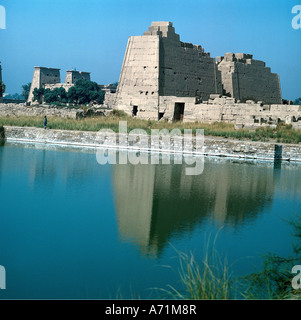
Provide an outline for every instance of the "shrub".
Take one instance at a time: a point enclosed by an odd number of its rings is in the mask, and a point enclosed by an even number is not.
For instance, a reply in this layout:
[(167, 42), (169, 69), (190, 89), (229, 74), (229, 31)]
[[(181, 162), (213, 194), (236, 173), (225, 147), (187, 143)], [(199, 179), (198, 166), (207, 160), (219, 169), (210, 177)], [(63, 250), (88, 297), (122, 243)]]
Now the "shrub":
[(105, 93), (96, 82), (88, 81), (90, 80), (81, 79), (77, 81), (76, 81), (75, 85), (68, 90), (67, 97), (69, 102), (71, 103), (82, 104), (86, 104), (92, 102), (96, 102), (100, 104), (103, 103)]
[(5, 137), (5, 133), (4, 128), (1, 124), (0, 127), (0, 139), (4, 139)]

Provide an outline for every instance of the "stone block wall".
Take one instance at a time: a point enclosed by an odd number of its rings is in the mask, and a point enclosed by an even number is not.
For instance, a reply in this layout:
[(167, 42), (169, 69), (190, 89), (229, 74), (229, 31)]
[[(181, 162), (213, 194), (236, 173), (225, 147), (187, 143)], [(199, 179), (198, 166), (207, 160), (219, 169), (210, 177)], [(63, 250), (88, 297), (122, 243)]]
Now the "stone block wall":
[(246, 102), (246, 100), (253, 100), (256, 102), (261, 101), (267, 104), (281, 104), (282, 102), (280, 83), (278, 74), (272, 73), (270, 68), (266, 67), (264, 62), (262, 61), (252, 59), (252, 55), (240, 53), (235, 54), (231, 53), (227, 53), (222, 57), (217, 57), (218, 67), (222, 74), (222, 80), (224, 93), (242, 102)]
[(142, 36), (130, 37), (128, 43), (120, 76), (118, 88), (116, 96), (116, 108), (123, 110), (129, 114), (138, 109), (138, 111), (133, 114), (139, 117), (157, 120), (159, 117), (159, 97), (164, 96), (191, 97), (197, 97), (206, 100), (213, 93), (222, 94), (221, 73), (217, 68), (215, 60), (199, 46), (188, 43), (180, 42), (179, 34), (176, 34), (171, 22), (153, 22), (148, 31)]
[(46, 84), (55, 84), (60, 83), (60, 69), (49, 68), (41, 67), (34, 67), (34, 72), (28, 99), (28, 101), (33, 101), (33, 90), (36, 88), (40, 88), (44, 86)]
[(55, 84), (46, 84), (43, 86), (45, 89), (49, 89), (52, 90), (56, 88), (61, 88), (61, 87), (65, 89), (66, 91), (70, 90), (68, 89), (73, 86), (73, 84), (59, 83)]
[(159, 91), (160, 96), (196, 97), (198, 97), (204, 100), (208, 100), (210, 94), (217, 93), (222, 93), (221, 73), (218, 69), (214, 58), (210, 57), (209, 53), (205, 53), (203, 47), (174, 40), (173, 37), (162, 37), (160, 40), (160, 93)]
[(89, 72), (85, 72), (73, 70), (68, 70), (66, 71), (65, 84), (75, 84), (77, 80), (84, 79), (91, 81), (90, 80), (90, 74)]
[[(295, 105), (283, 105), (279, 104), (267, 105), (263, 105), (259, 103), (236, 103), (234, 98), (222, 97), (207, 101), (206, 103), (195, 104), (189, 103), (185, 104), (184, 122), (191, 122), (198, 121), (207, 123), (223, 121), (230, 123), (239, 124), (243, 127), (254, 127), (268, 125), (276, 125), (281, 121), (287, 124), (294, 123), (301, 123), (301, 106)], [(172, 110), (174, 106), (172, 102), (167, 107)]]
[(60, 69), (40, 67), (35, 67), (34, 70), (33, 78), (27, 102), (33, 103), (33, 90), (36, 88), (43, 88), (53, 90), (54, 88), (58, 88), (63, 87), (67, 92), (70, 87), (74, 86), (75, 82), (80, 79), (85, 79), (90, 80), (90, 72), (73, 71), (68, 70), (66, 73), (65, 83), (61, 83), (60, 74)]
[(116, 108), (123, 110), (129, 114), (133, 114), (139, 117), (148, 118), (158, 120), (159, 77), (159, 35), (151, 35), (149, 36), (134, 36), (129, 38), (121, 72), (118, 86), (116, 94)]

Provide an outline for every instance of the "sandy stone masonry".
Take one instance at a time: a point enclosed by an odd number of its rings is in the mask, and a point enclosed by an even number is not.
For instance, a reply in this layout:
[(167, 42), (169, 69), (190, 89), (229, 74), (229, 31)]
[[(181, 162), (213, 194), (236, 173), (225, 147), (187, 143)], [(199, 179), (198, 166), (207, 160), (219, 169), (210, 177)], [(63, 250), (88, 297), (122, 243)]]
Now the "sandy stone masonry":
[(157, 120), (159, 116), (159, 98), (163, 96), (197, 97), (200, 99), (208, 99), (211, 93), (222, 93), (221, 77), (221, 73), (218, 69), (214, 58), (210, 58), (210, 54), (205, 52), (201, 46), (196, 46), (189, 43), (181, 42), (178, 34), (176, 34), (171, 22), (153, 22), (148, 31), (142, 36), (133, 36), (129, 38), (121, 72), (116, 97), (115, 105), (117, 109), (121, 109), (130, 114), (136, 115), (143, 118), (148, 118)]
[(253, 56), (249, 54), (234, 53), (227, 53), (222, 57), (217, 57), (218, 68), (222, 73), (222, 80), (224, 92), (223, 93), (243, 102), (247, 100), (252, 100), (256, 102), (261, 101), (267, 104), (281, 104), (282, 102), (279, 76), (278, 74), (272, 73), (270, 68), (266, 67), (264, 61), (253, 60)]
[(34, 67), (34, 71), (33, 78), (27, 102), (33, 103), (33, 90), (36, 88), (40, 88), (51, 89), (63, 87), (67, 92), (70, 87), (74, 86), (75, 82), (80, 79), (85, 79), (90, 80), (90, 72), (84, 72), (73, 70), (67, 70), (66, 72), (65, 83), (61, 83), (60, 73), (60, 69), (53, 68), (39, 67)]
[(181, 42), (178, 34), (176, 34), (172, 22), (153, 22), (143, 36), (131, 36), (128, 41), (121, 72), (114, 107), (139, 118), (157, 120), (164, 119), (168, 121), (226, 121), (236, 123), (238, 127), (253, 126), (260, 124), (273, 125), (281, 121), (296, 123), (300, 117), (299, 107), (292, 107), (290, 111), (282, 103), (280, 83), (278, 74), (272, 73), (263, 61), (254, 60), (252, 55), (243, 53), (227, 53), (222, 57), (217, 57), (217, 62), (200, 46), (189, 43)]

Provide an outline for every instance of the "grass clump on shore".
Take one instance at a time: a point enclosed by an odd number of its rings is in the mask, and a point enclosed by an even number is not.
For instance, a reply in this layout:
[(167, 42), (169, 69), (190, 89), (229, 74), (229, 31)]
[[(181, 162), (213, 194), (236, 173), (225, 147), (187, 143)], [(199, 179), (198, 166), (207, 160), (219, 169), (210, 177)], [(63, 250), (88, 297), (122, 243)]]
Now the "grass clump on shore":
[[(291, 125), (278, 124), (277, 128), (264, 127), (254, 130), (240, 129), (236, 131), (233, 124), (223, 122), (205, 123), (196, 122), (192, 123), (176, 123), (160, 121), (138, 119), (129, 116), (123, 112), (115, 109), (109, 116), (103, 117), (89, 117), (77, 119), (73, 119), (48, 116), (48, 129), (72, 130), (87, 131), (98, 131), (101, 129), (110, 129), (115, 132), (119, 132), (119, 121), (127, 121), (128, 132), (137, 128), (145, 130), (149, 135), (152, 129), (166, 129), (170, 131), (173, 129), (180, 129), (183, 133), (185, 129), (192, 129), (193, 133), (197, 129), (204, 129), (204, 134), (207, 136), (220, 137), (233, 139), (257, 141), (273, 141), (279, 143), (297, 143), (301, 142), (301, 130), (294, 130)], [(36, 116), (32, 117), (28, 116), (21, 116), (17, 117), (10, 116), (6, 117), (0, 117), (0, 125), (37, 127), (42, 128), (43, 124), (43, 117)]]
[(192, 253), (188, 254), (176, 250), (179, 257), (179, 266), (178, 274), (180, 279), (178, 287), (167, 285), (168, 289), (158, 289), (162, 292), (169, 298), (174, 299), (212, 300), (221, 299), (233, 299), (235, 294), (234, 281), (232, 277), (231, 268), (225, 259), (222, 260), (220, 256), (215, 249), (215, 246), (218, 235), (217, 233), (213, 241), (211, 241), (211, 236), (210, 235), (204, 249), (204, 255), (201, 261), (197, 261)]
[(181, 284), (181, 288), (177, 290), (174, 286), (169, 286), (169, 290), (166, 291), (171, 298), (176, 299), (191, 299), (195, 300), (204, 299), (208, 300), (225, 299), (232, 299), (233, 293), (230, 289), (231, 287), (231, 277), (229, 269), (226, 263), (221, 261), (216, 254), (206, 255), (204, 259), (201, 263), (197, 262), (192, 254), (189, 255), (184, 253), (180, 253), (180, 269), (179, 273)]

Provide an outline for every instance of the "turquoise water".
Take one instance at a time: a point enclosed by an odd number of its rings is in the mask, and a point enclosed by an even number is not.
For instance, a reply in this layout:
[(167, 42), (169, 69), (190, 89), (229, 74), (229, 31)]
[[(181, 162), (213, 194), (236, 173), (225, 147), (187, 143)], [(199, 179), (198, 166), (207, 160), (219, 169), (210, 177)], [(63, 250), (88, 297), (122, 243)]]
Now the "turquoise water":
[(197, 259), (201, 258), (209, 236), (218, 234), (216, 250), (232, 264), (235, 276), (247, 274), (262, 264), (260, 254), (268, 252), (287, 255), (292, 252), (293, 239), (291, 226), (285, 221), (301, 211), (301, 166), (296, 164), (278, 164), (263, 162), (246, 162), (222, 159), (206, 159), (203, 174), (198, 176), (185, 176), (184, 165), (98, 165), (94, 151), (38, 145), (7, 144), (0, 148), (0, 264), (6, 268), (6, 290), (0, 290), (0, 299), (46, 299), (150, 298), (158, 296), (158, 292), (151, 288), (166, 288), (170, 284), (177, 286), (179, 279), (177, 272), (179, 265), (177, 250), (194, 254)]

